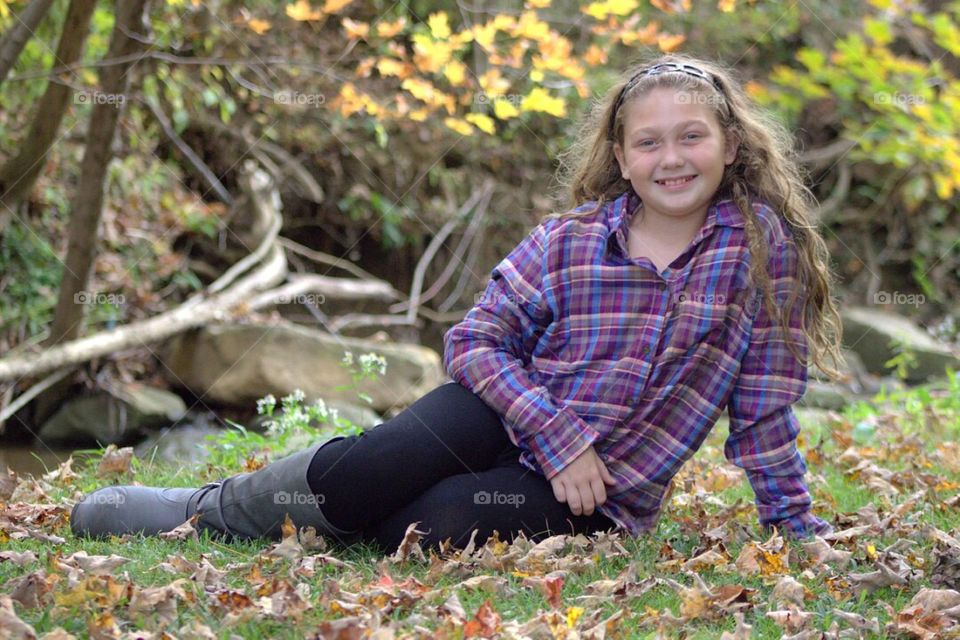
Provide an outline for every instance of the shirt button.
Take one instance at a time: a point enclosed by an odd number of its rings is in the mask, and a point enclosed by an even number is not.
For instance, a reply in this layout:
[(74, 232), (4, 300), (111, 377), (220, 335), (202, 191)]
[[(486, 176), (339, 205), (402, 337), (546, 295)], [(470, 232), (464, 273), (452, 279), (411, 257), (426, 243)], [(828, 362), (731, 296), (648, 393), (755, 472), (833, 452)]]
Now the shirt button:
[(641, 354), (644, 356), (648, 355), (650, 351), (650, 347), (646, 345), (641, 349)]

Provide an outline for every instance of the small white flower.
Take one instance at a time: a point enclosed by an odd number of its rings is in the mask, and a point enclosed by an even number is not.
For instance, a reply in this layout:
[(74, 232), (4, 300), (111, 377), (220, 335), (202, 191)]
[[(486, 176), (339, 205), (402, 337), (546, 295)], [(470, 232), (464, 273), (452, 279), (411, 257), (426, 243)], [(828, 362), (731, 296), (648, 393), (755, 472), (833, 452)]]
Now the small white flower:
[(258, 400), (256, 405), (258, 414), (262, 415), (266, 413), (274, 408), (276, 404), (276, 399), (271, 393), (266, 396)]
[(305, 398), (304, 392), (300, 389), (296, 389), (289, 395), (282, 400), (286, 403), (302, 403)]
[(313, 404), (315, 409), (322, 417), (327, 418), (328, 416), (328, 409), (325, 402), (322, 398), (318, 398)]
[(353, 363), (353, 356), (352, 352), (348, 350), (349, 351), (345, 351), (345, 354), (341, 362), (342, 362), (347, 365), (352, 365)]

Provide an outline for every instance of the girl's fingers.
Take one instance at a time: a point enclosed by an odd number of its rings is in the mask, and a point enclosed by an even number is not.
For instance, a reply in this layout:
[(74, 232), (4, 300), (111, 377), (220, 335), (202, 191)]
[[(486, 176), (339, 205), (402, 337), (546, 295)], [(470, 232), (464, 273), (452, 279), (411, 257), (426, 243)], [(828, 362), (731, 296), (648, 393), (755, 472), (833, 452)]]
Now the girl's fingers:
[(567, 501), (573, 514), (576, 515), (580, 515), (582, 507), (582, 503), (581, 494), (577, 487), (573, 487), (568, 493)]
[(579, 512), (574, 512), (578, 515), (585, 515), (589, 516), (593, 513), (595, 506), (595, 502), (592, 487), (588, 484), (585, 486), (581, 487), (580, 498), (581, 508)]
[(603, 481), (609, 484), (615, 484), (615, 480), (612, 476), (605, 464), (598, 457), (598, 462), (600, 471)]
[(591, 483), (595, 505), (596, 506), (602, 505), (606, 500), (606, 493), (604, 483), (600, 477), (596, 477)]
[(551, 482), (556, 500), (561, 503), (566, 502), (566, 496), (563, 484), (555, 478), (550, 481)]

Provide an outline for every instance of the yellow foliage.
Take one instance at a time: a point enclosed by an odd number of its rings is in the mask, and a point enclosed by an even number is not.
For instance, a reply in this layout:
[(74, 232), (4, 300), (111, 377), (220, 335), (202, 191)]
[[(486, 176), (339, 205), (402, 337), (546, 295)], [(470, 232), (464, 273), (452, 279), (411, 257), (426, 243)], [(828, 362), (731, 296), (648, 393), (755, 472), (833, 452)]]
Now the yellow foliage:
[(296, 21), (313, 21), (318, 20), (324, 17), (323, 11), (313, 10), (307, 0), (298, 0), (293, 4), (288, 4), (285, 9), (286, 15)]
[(562, 99), (551, 96), (543, 88), (535, 87), (529, 94), (524, 97), (521, 106), (521, 110), (526, 111), (537, 111), (544, 112), (557, 117), (566, 117), (566, 105)]
[(658, 37), (657, 45), (664, 52), (671, 52), (678, 48), (687, 39), (683, 34), (671, 35), (663, 34)]
[(439, 72), (451, 59), (454, 51), (458, 45), (454, 43), (433, 40), (425, 34), (415, 34), (413, 38), (415, 55), (414, 59), (418, 68), (429, 73)]
[(421, 78), (410, 77), (402, 81), (401, 87), (410, 93), (412, 96), (428, 105), (435, 107), (444, 106), (451, 115), (455, 110), (453, 97), (446, 94), (436, 89), (433, 84)]
[(588, 65), (595, 66), (606, 63), (608, 59), (606, 51), (594, 44), (591, 44), (583, 56)]
[(442, 11), (431, 14), (428, 18), (428, 25), (434, 38), (441, 39), (449, 38), (452, 32), (449, 25), (449, 21), (447, 13)]
[(495, 124), (492, 118), (484, 114), (474, 113), (470, 113), (465, 116), (466, 120), (485, 133), (491, 135), (495, 135)]
[(489, 50), (493, 48), (497, 31), (497, 27), (493, 21), (489, 21), (482, 25), (474, 25), (469, 32), (477, 43), (485, 49)]
[(681, 12), (685, 13), (690, 11), (691, 5), (691, 0), (651, 0), (651, 5), (664, 12), (670, 14), (677, 12)]
[(248, 27), (258, 35), (262, 35), (268, 31), (272, 26), (270, 22), (262, 19), (252, 18), (246, 22)]
[(397, 35), (405, 29), (406, 25), (406, 17), (400, 17), (399, 19), (393, 22), (381, 22), (377, 24), (377, 32), (378, 36), (388, 39)]
[(582, 12), (594, 18), (599, 21), (601, 21), (612, 15), (617, 15), (621, 16), (628, 15), (635, 11), (639, 3), (635, 0), (607, 0), (603, 2), (594, 2), (581, 9)]
[(353, 0), (326, 0), (322, 11), (327, 14), (336, 13), (353, 2)]
[(452, 86), (461, 86), (464, 84), (466, 77), (466, 66), (458, 60), (451, 60), (444, 69), (444, 75)]
[(526, 38), (540, 42), (545, 40), (551, 32), (549, 25), (545, 22), (540, 20), (536, 13), (532, 11), (525, 11), (521, 15), (512, 31), (512, 36), (520, 38)]
[(347, 17), (342, 18), (342, 25), (347, 36), (350, 40), (361, 39), (366, 39), (369, 33), (369, 23), (354, 21)]
[(572, 629), (575, 625), (577, 621), (582, 615), (585, 611), (583, 607), (572, 606), (567, 608), (566, 622), (568, 627)]
[(391, 58), (381, 57), (377, 62), (377, 69), (381, 76), (394, 76), (402, 79), (409, 77), (412, 73), (412, 69), (410, 64), (405, 62), (395, 60)]
[(499, 69), (492, 68), (480, 75), (478, 80), (481, 87), (488, 96), (492, 96), (503, 95), (510, 86), (510, 82), (503, 77)]
[(718, 5), (718, 9), (722, 12), (729, 13), (734, 11), (736, 7), (736, 0), (719, 0)]
[(520, 112), (511, 102), (505, 99), (497, 99), (494, 103), (494, 113), (497, 118), (501, 120), (505, 120), (519, 116)]

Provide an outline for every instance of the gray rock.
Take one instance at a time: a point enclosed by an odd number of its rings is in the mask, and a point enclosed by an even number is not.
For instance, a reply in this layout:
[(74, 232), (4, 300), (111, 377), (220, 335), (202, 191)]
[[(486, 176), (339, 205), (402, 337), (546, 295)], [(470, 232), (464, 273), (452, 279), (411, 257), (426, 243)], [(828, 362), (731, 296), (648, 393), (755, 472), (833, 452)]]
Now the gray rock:
[(205, 439), (209, 435), (218, 435), (222, 433), (223, 429), (207, 422), (200, 423), (179, 425), (174, 427), (168, 427), (150, 435), (147, 439), (135, 446), (134, 452), (137, 457), (149, 461), (154, 461), (185, 466), (202, 462), (210, 455), (205, 447), (209, 442)]
[(809, 379), (805, 395), (796, 403), (802, 407), (838, 410), (856, 399), (854, 395), (846, 386), (839, 384), (827, 383)]
[(916, 384), (945, 375), (945, 367), (949, 366), (960, 371), (960, 358), (948, 346), (937, 341), (929, 334), (907, 318), (877, 308), (857, 307), (846, 307), (841, 310), (845, 345), (858, 354), (869, 372), (882, 376), (891, 374), (884, 363), (895, 356), (896, 352), (891, 343), (899, 340), (916, 355), (917, 365), (907, 371), (906, 383)]
[(126, 443), (138, 438), (145, 431), (171, 424), (181, 418), (186, 413), (186, 406), (182, 399), (174, 393), (136, 383), (121, 383), (112, 385), (109, 390), (94, 395), (67, 400), (61, 408), (41, 426), (38, 436), (44, 443), (99, 444), (104, 445)]
[[(358, 390), (372, 397), (372, 409), (382, 414), (394, 406), (408, 406), (444, 381), (445, 377), (439, 354), (423, 346), (337, 337), (315, 329), (285, 323), (279, 324), (216, 325), (176, 336), (167, 344), (160, 355), (172, 384), (183, 385), (207, 401), (248, 407), (267, 394), (280, 398), (299, 388), (305, 393), (307, 404), (320, 397), (329, 402), (341, 401), (356, 402)], [(355, 390), (349, 372), (340, 363), (346, 351), (352, 351), (355, 359), (365, 352), (376, 352), (387, 360), (386, 375), (359, 383)]]

